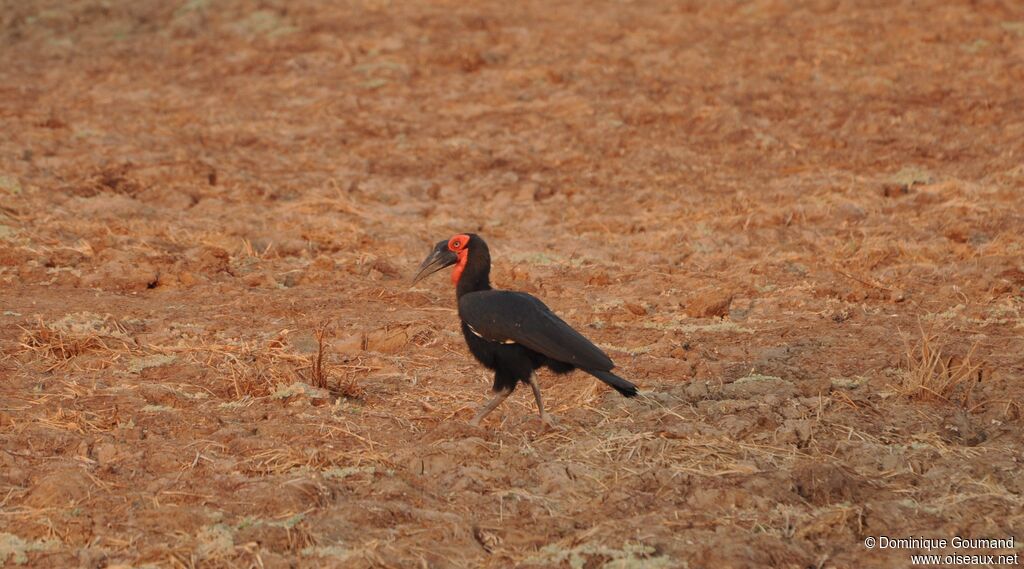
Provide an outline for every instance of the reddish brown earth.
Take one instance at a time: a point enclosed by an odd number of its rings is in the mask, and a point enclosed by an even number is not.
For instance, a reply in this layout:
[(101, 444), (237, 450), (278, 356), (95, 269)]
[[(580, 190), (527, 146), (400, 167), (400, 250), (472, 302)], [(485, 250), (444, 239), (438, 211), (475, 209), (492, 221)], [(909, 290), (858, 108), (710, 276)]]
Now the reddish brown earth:
[[(1015, 2), (469, 2), (154, 1), (3, 1), (0, 26), (0, 565), (43, 567), (887, 567), (908, 565), (910, 551), (865, 550), (865, 536), (1024, 538), (1021, 407), (1024, 367), (1024, 8)], [(491, 243), (496, 285), (533, 292), (607, 350), (645, 395), (628, 401), (584, 374), (539, 379), (563, 430), (543, 431), (527, 390), (521, 390), (479, 429), (465, 423), (489, 389), (489, 378), (463, 348), (448, 279), (440, 274), (412, 289), (407, 279), (434, 242), (460, 231), (477, 231)], [(309, 387), (319, 327), (326, 326), (326, 391)], [(937, 393), (908, 388), (913, 376)], [(922, 338), (935, 358), (921, 363)]]

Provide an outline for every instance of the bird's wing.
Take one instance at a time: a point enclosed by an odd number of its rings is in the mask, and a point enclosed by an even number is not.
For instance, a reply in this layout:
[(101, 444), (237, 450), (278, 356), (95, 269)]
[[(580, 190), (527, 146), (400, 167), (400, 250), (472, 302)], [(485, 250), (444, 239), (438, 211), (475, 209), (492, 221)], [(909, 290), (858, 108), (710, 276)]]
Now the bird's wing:
[(571, 364), (577, 367), (608, 371), (615, 365), (604, 352), (562, 320), (537, 298), (525, 293), (492, 290), (464, 294), (459, 301), (459, 314), (463, 321), (477, 334), (489, 340), (500, 342), (513, 341), (555, 360)]

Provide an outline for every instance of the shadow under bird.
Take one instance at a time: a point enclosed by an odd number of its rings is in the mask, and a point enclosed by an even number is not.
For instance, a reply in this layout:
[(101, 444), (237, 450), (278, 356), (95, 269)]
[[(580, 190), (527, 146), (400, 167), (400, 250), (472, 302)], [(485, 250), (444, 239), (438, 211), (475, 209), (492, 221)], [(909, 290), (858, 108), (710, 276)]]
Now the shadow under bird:
[(469, 424), (477, 425), (509, 396), (520, 381), (529, 385), (534, 394), (542, 422), (553, 427), (552, 417), (544, 410), (541, 393), (533, 372), (544, 365), (559, 375), (579, 369), (596, 377), (626, 397), (637, 396), (637, 386), (611, 372), (615, 365), (605, 353), (555, 314), (537, 298), (525, 293), (492, 289), (489, 279), (491, 260), (487, 244), (476, 234), (464, 233), (438, 243), (422, 264), (412, 284), (440, 270), (453, 265), (452, 280), (455, 285), (462, 331), (470, 351), (479, 362), (495, 372), (493, 387), (494, 397), (480, 408)]

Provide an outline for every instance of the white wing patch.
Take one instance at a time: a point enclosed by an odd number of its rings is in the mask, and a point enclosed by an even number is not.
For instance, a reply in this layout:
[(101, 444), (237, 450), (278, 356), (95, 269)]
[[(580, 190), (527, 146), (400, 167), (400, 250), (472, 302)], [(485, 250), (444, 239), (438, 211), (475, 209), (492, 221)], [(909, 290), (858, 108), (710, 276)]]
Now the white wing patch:
[(486, 340), (506, 345), (515, 344), (516, 342), (512, 340), (491, 340), (485, 337), (473, 328), (470, 324), (466, 323), (466, 325), (471, 332), (476, 336)]

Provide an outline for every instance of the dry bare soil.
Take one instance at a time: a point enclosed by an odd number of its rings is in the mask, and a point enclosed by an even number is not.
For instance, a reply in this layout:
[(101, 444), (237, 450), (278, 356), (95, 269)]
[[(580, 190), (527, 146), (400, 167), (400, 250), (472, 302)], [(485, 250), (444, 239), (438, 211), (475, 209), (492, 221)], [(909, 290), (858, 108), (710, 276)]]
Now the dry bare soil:
[[(1024, 539), (1021, 388), (1024, 381), (1024, 7), (1013, 1), (413, 2), (7, 0), (0, 15), (0, 565), (40, 567), (893, 567), (909, 565), (909, 551), (866, 550), (868, 535)], [(434, 242), (462, 230), (480, 232), (491, 244), (496, 285), (535, 293), (607, 351), (644, 394), (628, 401), (584, 374), (539, 379), (562, 430), (546, 431), (537, 420), (529, 390), (520, 390), (479, 429), (465, 423), (489, 392), (489, 378), (463, 347), (448, 278), (439, 275), (411, 289), (408, 278)]]

